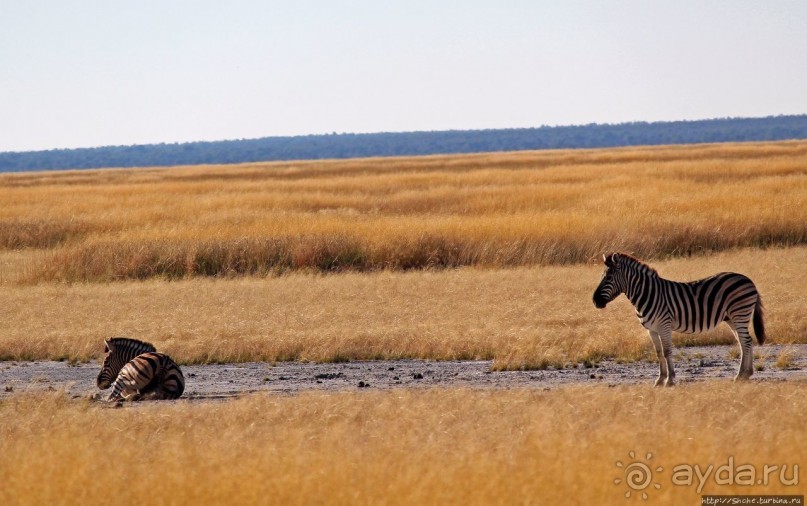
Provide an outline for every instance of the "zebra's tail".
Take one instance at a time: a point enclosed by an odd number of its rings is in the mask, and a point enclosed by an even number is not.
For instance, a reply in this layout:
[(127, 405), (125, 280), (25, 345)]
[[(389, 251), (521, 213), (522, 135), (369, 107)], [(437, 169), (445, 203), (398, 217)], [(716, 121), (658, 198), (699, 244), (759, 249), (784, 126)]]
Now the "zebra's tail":
[(754, 310), (753, 319), (753, 325), (755, 334), (759, 345), (762, 345), (764, 342), (766, 337), (765, 333), (764, 320), (764, 310), (760, 294), (758, 296)]

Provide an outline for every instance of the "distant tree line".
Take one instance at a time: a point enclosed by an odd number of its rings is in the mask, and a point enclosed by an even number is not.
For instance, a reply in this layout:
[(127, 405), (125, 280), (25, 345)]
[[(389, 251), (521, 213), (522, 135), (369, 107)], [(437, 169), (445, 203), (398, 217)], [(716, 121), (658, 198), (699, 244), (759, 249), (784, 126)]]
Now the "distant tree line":
[(730, 118), (692, 121), (658, 122), (640, 122), (533, 128), (359, 134), (337, 134), (183, 143), (142, 145), (0, 153), (0, 172), (40, 170), (81, 169), (90, 168), (242, 163), (263, 161), (466, 153), (569, 148), (589, 148), (648, 145), (755, 141), (765, 141), (807, 138), (807, 114), (758, 118)]

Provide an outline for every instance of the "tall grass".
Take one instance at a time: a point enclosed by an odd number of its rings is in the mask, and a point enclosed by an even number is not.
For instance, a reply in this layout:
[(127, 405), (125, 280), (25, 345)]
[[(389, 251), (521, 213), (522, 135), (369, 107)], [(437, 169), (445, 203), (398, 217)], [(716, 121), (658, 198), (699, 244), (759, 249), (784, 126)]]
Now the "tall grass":
[(775, 143), (573, 151), (527, 152), (474, 155), (142, 169), (0, 175), (0, 248), (47, 248), (51, 253), (29, 269), (28, 282), (260, 275), (293, 270), (342, 271), (402, 270), (474, 265), (493, 267), (581, 263), (607, 250), (626, 250), (648, 259), (738, 248), (797, 245), (807, 243), (807, 142)]
[[(802, 494), (805, 458), (803, 415), (807, 409), (803, 383), (741, 384), (710, 382), (663, 390), (647, 386), (567, 388), (550, 391), (437, 390), (260, 396), (215, 403), (166, 402), (115, 410), (67, 398), (61, 394), (15, 395), (0, 402), (0, 500), (3, 504), (106, 503), (111, 496), (124, 497), (127, 503), (172, 504), (623, 504), (696, 504), (702, 494)], [(648, 484), (646, 502), (635, 489), (627, 501), (626, 466), (634, 460), (651, 464), (654, 487)], [(731, 462), (756, 468), (755, 485), (722, 484), (713, 478), (718, 467)], [(690, 485), (673, 485), (673, 467), (683, 464), (711, 470), (701, 489), (695, 477)], [(765, 465), (778, 467), (767, 483), (761, 481)], [(797, 478), (797, 486), (780, 481), (780, 468), (787, 464), (786, 481)]]
[[(336, 277), (294, 272), (284, 276), (230, 279), (196, 278), (177, 281), (151, 280), (140, 282), (19, 285), (13, 282), (0, 286), (0, 311), (4, 324), (0, 329), (0, 360), (59, 359), (88, 360), (102, 356), (102, 338), (121, 334), (149, 341), (182, 363), (300, 360), (321, 361), (414, 358), (447, 360), (464, 359), (492, 359), (496, 368), (513, 369), (564, 366), (570, 362), (597, 361), (606, 358), (626, 360), (655, 357), (647, 333), (638, 322), (628, 301), (623, 296), (603, 310), (596, 310), (591, 297), (603, 271), (600, 264), (566, 266), (544, 266), (498, 270), (466, 268), (457, 270), (359, 273), (344, 273)], [(745, 273), (757, 284), (765, 302), (767, 338), (774, 343), (807, 343), (807, 322), (803, 311), (807, 304), (807, 246), (780, 249), (749, 249), (652, 263), (664, 277), (689, 281), (727, 270)], [(734, 343), (726, 325), (719, 330), (705, 335), (676, 335), (676, 344)]]
[(20, 219), (0, 221), (0, 250), (16, 250), (28, 248), (52, 248), (65, 243), (72, 239), (78, 239), (87, 233), (88, 225), (70, 220), (31, 220), (22, 218)]

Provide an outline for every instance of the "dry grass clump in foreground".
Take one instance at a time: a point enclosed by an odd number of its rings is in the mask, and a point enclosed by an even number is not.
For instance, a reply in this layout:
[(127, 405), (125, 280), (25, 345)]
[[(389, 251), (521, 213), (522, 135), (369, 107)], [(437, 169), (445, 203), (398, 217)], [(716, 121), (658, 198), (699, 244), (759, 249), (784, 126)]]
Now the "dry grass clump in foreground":
[[(475, 269), (330, 275), (294, 274), (264, 279), (194, 279), (170, 282), (156, 280), (105, 284), (76, 284), (4, 285), (0, 291), (0, 358), (20, 360), (45, 359), (90, 359), (101, 355), (101, 338), (122, 335), (149, 341), (182, 363), (300, 360), (324, 361), (413, 358), (432, 359), (493, 359), (497, 368), (538, 368), (609, 357), (625, 360), (654, 356), (649, 338), (624, 296), (601, 311), (590, 300), (602, 273), (602, 266), (593, 264), (494, 270)], [(765, 301), (767, 336), (774, 343), (807, 343), (807, 292), (807, 246), (784, 249), (752, 249), (653, 263), (663, 277), (680, 280), (696, 279), (727, 270), (744, 273), (754, 279)], [(706, 335), (676, 335), (676, 343), (734, 343), (727, 327)]]
[[(653, 485), (644, 490), (656, 504), (699, 503), (701, 494), (766, 494), (803, 492), (803, 467), (807, 459), (803, 415), (807, 410), (804, 383), (752, 383), (708, 382), (666, 390), (640, 386), (567, 388), (549, 391), (433, 390), (260, 396), (215, 403), (163, 402), (116, 410), (80, 401), (69, 401), (62, 394), (17, 395), (0, 402), (0, 500), (3, 504), (104, 503), (112, 490), (134, 504), (438, 504), (625, 504), (626, 466), (634, 460), (651, 464)], [(778, 466), (765, 485), (718, 484), (714, 470), (729, 463), (754, 466), (755, 480), (761, 480), (764, 466)], [(691, 486), (672, 484), (673, 467), (683, 464), (713, 470), (702, 486), (694, 473)], [(643, 502), (635, 490), (630, 500)], [(799, 486), (785, 485), (797, 477)], [(779, 470), (787, 464), (783, 481)]]
[(491, 154), (143, 169), (0, 175), (0, 248), (44, 248), (51, 254), (31, 260), (24, 281), (104, 281), (130, 279), (257, 275), (303, 269), (322, 271), (400, 269), (469, 266), (504, 267), (585, 262), (605, 250), (623, 249), (648, 258), (751, 246), (791, 245), (807, 243), (807, 141), (751, 144), (502, 153)]

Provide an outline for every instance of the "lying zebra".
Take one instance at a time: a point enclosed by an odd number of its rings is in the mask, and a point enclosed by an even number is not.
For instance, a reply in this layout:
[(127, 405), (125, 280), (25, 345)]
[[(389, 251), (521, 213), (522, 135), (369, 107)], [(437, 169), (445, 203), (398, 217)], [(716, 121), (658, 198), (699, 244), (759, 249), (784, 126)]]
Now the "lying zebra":
[(179, 367), (169, 356), (156, 352), (154, 345), (133, 339), (116, 337), (105, 340), (105, 359), (101, 370), (97, 378), (97, 385), (101, 390), (113, 387), (107, 401), (176, 399), (180, 397), (184, 390), (184, 377)]
[(753, 372), (753, 343), (748, 329), (753, 315), (753, 327), (759, 345), (764, 344), (765, 334), (763, 308), (760, 294), (752, 281), (744, 275), (724, 272), (701, 280), (690, 282), (676, 282), (661, 278), (655, 270), (627, 254), (615, 253), (603, 257), (606, 268), (601, 281), (593, 296), (595, 306), (601, 309), (623, 292), (631, 302), (642, 325), (648, 330), (658, 357), (660, 370), (656, 385), (673, 386), (675, 375), (671, 356), (672, 344), (672, 332), (697, 333), (709, 330), (725, 321), (730, 326), (741, 349), (741, 363), (735, 380), (749, 379)]

